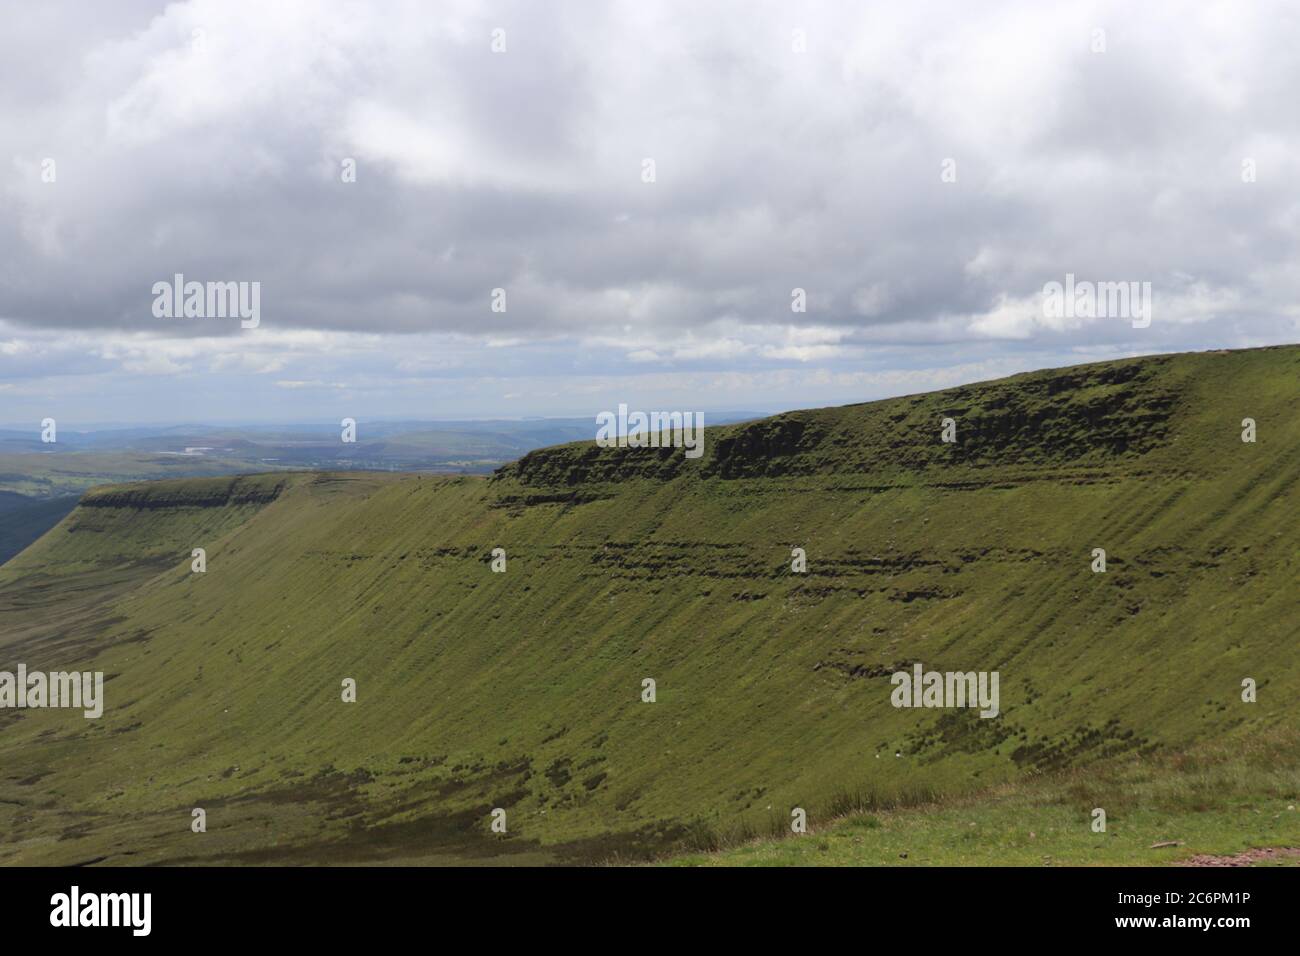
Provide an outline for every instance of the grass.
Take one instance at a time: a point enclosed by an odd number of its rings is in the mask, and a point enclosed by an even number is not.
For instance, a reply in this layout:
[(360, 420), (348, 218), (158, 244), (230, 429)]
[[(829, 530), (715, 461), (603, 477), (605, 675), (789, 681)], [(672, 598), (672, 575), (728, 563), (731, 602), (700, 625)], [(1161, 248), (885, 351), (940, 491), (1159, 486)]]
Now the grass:
[[(787, 821), (780, 821), (781, 837), (719, 840), (726, 848), (670, 858), (672, 865), (743, 866), (1063, 866), (1077, 865), (1144, 866), (1182, 863), (1200, 855), (1229, 856), (1257, 848), (1300, 848), (1300, 738), (1292, 731), (1261, 744), (1198, 747), (1196, 754), (1124, 759), (1097, 766), (1011, 782), (974, 796), (938, 800), (917, 806), (852, 812), (801, 835), (792, 835)], [(1094, 809), (1106, 810), (1104, 833), (1093, 830)], [(1297, 856), (1279, 858), (1280, 865), (1297, 865)]]
[[(0, 570), (0, 665), (105, 670), (108, 709), (98, 722), (60, 711), (0, 711), (0, 863), (527, 861), (639, 860), (713, 844), (731, 834), (762, 834), (800, 805), (817, 831), (854, 804), (884, 808), (953, 801), (1126, 759), (1154, 760), (1212, 743), (1241, 748), (1296, 725), (1300, 675), (1294, 659), (1300, 425), (1292, 410), (1300, 347), (1105, 362), (869, 404), (801, 412), (708, 431), (704, 458), (692, 462), (670, 449), (601, 449), (588, 442), (533, 452), (490, 479), (356, 473), (296, 473), (158, 482), (95, 489), (65, 521)], [(1001, 716), (890, 707), (889, 673), (915, 660), (934, 670), (999, 670)], [(1042, 819), (1043, 835), (1071, 825), (1067, 806)], [(938, 441), (943, 416), (957, 418), (959, 445)], [(491, 808), (508, 809), (509, 833), (488, 832)], [(208, 809), (208, 833), (189, 832), (191, 808)], [(1107, 548), (1108, 573), (1091, 573), (1092, 548)], [(189, 572), (193, 547), (207, 549), (207, 573)], [(807, 549), (808, 573), (790, 571), (793, 546)], [(1240, 442), (1241, 421), (1257, 420), (1259, 443)], [(357, 680), (358, 703), (341, 702), (342, 679)], [(657, 680), (657, 702), (640, 702), (643, 678)], [(1240, 700), (1244, 677), (1258, 681), (1258, 702)], [(508, 552), (507, 573), (490, 571), (494, 547)], [(1266, 796), (1267, 777), (1255, 772), (1244, 784)], [(1218, 825), (1228, 842), (1240, 833), (1227, 816)]]

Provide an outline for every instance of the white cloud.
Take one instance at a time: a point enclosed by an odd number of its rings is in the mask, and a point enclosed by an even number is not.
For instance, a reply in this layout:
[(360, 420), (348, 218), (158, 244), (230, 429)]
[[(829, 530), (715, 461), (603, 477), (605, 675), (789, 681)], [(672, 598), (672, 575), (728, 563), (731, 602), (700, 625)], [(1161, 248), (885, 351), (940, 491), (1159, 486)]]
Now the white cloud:
[[(8, 157), (0, 183), (0, 376), (58, 396), (78, 377), (146, 413), (177, 375), (199, 384), (193, 394), (238, 391), (285, 400), (292, 383), (343, 383), (375, 393), (480, 381), (482, 390), (445, 386), (466, 403), (547, 394), (542, 414), (575, 393), (553, 381), (602, 382), (664, 369), (719, 397), (769, 374), (820, 373), (846, 402), (865, 381), (841, 376), (889, 362), (899, 371), (952, 367), (971, 348), (988, 360), (1263, 344), (1296, 339), (1300, 282), (1300, 126), (1293, 120), (1300, 22), (1283, 3), (1087, 2), (1066, 7), (1014, 0), (972, 6), (959, 0), (886, 6), (831, 2), (794, 10), (779, 1), (597, 5), (445, 2), (434, 17), (419, 0), (337, 0), (326, 15), (309, 0), (160, 0), (155, 4), (46, 7), (0, 35), (0, 156)], [(261, 281), (264, 319), (257, 331), (156, 323), (150, 315), (150, 285), (179, 271), (194, 278)], [(1119, 321), (1050, 318), (1040, 306), (1042, 284), (1071, 273), (1098, 281), (1151, 281), (1157, 310), (1147, 330)], [(491, 53), (490, 29), (507, 26), (508, 53)], [(509, 311), (490, 312), (490, 290), (507, 288)], [(790, 51), (790, 28), (807, 30), (808, 53)], [(792, 288), (807, 290), (808, 312), (790, 312)], [(1096, 26), (1107, 29), (1106, 53), (1088, 49)], [(357, 182), (341, 182), (342, 159), (357, 160)], [(44, 158), (57, 159), (57, 181), (41, 181)], [(957, 182), (940, 181), (944, 159), (956, 160)], [(656, 182), (641, 181), (643, 158), (656, 160)], [(1257, 181), (1241, 182), (1244, 157), (1256, 161)]]

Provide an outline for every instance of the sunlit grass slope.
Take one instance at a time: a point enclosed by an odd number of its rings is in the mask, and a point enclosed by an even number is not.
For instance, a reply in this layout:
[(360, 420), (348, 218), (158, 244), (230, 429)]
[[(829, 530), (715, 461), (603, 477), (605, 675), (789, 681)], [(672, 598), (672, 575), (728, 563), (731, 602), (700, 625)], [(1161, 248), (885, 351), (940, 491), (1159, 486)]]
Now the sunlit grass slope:
[(937, 800), (916, 806), (860, 806), (842, 818), (796, 835), (780, 820), (781, 835), (739, 841), (719, 852), (682, 854), (667, 861), (674, 865), (775, 866), (1011, 866), (1300, 865), (1300, 768), (1295, 759), (1298, 735), (1294, 731), (1225, 744), (1200, 745), (1192, 752), (1166, 756), (1127, 756), (1043, 776), (1021, 778), (973, 796)]
[[(1300, 346), (1107, 362), (856, 406), (799, 412), (708, 431), (703, 459), (670, 449), (600, 449), (591, 442), (535, 451), (489, 480), (370, 474), (284, 474), (115, 486), (90, 493), (76, 512), (0, 571), (0, 667), (103, 669), (108, 703), (98, 722), (71, 711), (0, 711), (0, 862), (550, 862), (651, 856), (765, 828), (801, 805), (815, 827), (868, 793), (877, 803), (949, 800), (1025, 778), (1282, 733), (1300, 714), (1296, 579), (1300, 429), (1294, 413)], [(999, 671), (1002, 715), (891, 707), (889, 674), (919, 660), (927, 669)], [(507, 809), (508, 833), (490, 833), (489, 811)], [(807, 549), (807, 573), (791, 572), (791, 548)], [(190, 573), (194, 547), (207, 549), (207, 573)], [(1107, 549), (1107, 573), (1091, 573), (1092, 549)], [(958, 443), (940, 442), (942, 418), (955, 419)], [(190, 832), (191, 810), (206, 809), (208, 832)], [(1257, 681), (1258, 702), (1241, 702), (1242, 679)], [(657, 702), (641, 702), (642, 679), (657, 681)], [(1257, 422), (1258, 442), (1242, 443), (1242, 419)], [(344, 678), (357, 681), (357, 703), (340, 700)], [(490, 570), (495, 547), (506, 549), (506, 573)]]

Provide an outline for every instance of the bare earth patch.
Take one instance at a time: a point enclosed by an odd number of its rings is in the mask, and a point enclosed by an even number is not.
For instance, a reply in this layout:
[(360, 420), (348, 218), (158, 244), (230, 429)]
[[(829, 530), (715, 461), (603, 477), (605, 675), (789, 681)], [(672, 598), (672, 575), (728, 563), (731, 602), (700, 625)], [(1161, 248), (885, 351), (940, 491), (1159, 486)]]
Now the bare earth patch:
[(1273, 861), (1289, 857), (1297, 858), (1297, 863), (1300, 864), (1300, 848), (1264, 848), (1250, 850), (1237, 854), (1224, 856), (1198, 855), (1179, 862), (1175, 865), (1206, 867), (1237, 867), (1250, 866), (1258, 862)]

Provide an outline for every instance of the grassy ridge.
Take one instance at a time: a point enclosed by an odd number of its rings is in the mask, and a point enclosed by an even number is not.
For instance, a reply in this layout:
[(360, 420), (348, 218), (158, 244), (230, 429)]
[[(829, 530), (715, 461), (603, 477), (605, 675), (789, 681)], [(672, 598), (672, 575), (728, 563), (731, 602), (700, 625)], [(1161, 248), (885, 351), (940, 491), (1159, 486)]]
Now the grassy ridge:
[[(230, 457), (199, 457), (131, 451), (62, 451), (54, 452), (0, 453), (0, 491), (8, 491), (32, 497), (54, 497), (82, 492), (104, 483), (172, 479), (180, 477), (219, 476), (256, 467), (251, 462)], [(280, 466), (258, 462), (258, 470), (271, 471)]]
[[(889, 802), (918, 794), (954, 799), (1031, 776), (1279, 732), (1297, 718), (1295, 484), (1300, 471), (1300, 430), (1292, 411), (1300, 347), (1104, 362), (872, 404), (794, 413), (709, 431), (704, 458), (691, 462), (672, 449), (600, 449), (587, 442), (532, 453), (491, 480), (362, 474), (286, 474), (105, 488), (0, 572), (0, 670), (21, 662), (105, 670), (110, 704), (99, 722), (62, 712), (0, 712), (0, 862), (284, 861), (529, 862), (647, 856), (764, 826), (798, 804), (822, 822), (864, 791)], [(999, 670), (1002, 716), (890, 707), (889, 672), (917, 660), (936, 670)], [(488, 810), (507, 808), (509, 834), (489, 834)], [(207, 548), (208, 573), (189, 573), (191, 547)], [(189, 832), (190, 808), (208, 810), (209, 833)], [(957, 420), (958, 445), (938, 441), (943, 416)], [(1244, 676), (1259, 682), (1259, 703), (1239, 701)], [(1108, 550), (1108, 573), (1090, 573), (1092, 548)], [(1258, 421), (1259, 443), (1240, 441), (1242, 417)], [(790, 572), (793, 546), (807, 549), (808, 573)], [(340, 702), (342, 679), (357, 680), (358, 703)], [(644, 677), (658, 681), (657, 703), (639, 701)], [(491, 573), (492, 548), (507, 550), (507, 573)], [(59, 611), (36, 626), (33, 607)]]

